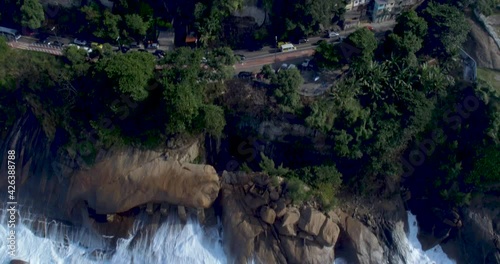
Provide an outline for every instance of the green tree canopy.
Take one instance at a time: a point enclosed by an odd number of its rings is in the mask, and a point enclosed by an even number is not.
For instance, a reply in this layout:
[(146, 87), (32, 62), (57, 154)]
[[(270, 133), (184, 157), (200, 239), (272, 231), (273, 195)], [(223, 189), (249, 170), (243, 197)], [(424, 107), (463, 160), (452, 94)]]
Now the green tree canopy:
[(315, 1), (305, 0), (290, 2), (282, 0), (275, 1), (272, 1), (272, 12), (271, 16), (273, 23), (274, 31), (279, 38), (284, 40), (293, 39), (297, 39), (315, 32), (319, 31), (321, 25), (324, 27), (328, 27), (331, 23), (334, 16), (342, 14), (345, 10), (345, 3), (341, 0), (317, 0)]
[(403, 36), (406, 34), (410, 33), (414, 34), (418, 38), (422, 39), (426, 36), (428, 28), (427, 23), (424, 18), (418, 16), (418, 14), (413, 10), (404, 12), (399, 16), (398, 16), (396, 20), (397, 24), (394, 28), (393, 32), (399, 36)]
[(127, 32), (130, 32), (131, 36), (132, 36), (137, 40), (139, 40), (146, 35), (146, 33), (149, 27), (149, 23), (148, 21), (144, 21), (142, 17), (137, 14), (127, 14), (129, 15), (125, 15), (125, 21)]
[(342, 55), (340, 44), (336, 45), (329, 43), (323, 40), (318, 46), (314, 55), (319, 67), (324, 68), (336, 68), (340, 66), (342, 60), (341, 53)]
[(118, 53), (113, 56), (101, 59), (98, 63), (96, 71), (104, 73), (111, 82), (115, 90), (131, 96), (134, 100), (139, 101), (144, 100), (148, 95), (147, 86), (153, 75), (155, 64), (155, 60), (152, 54), (140, 52), (131, 52), (124, 54)]
[(352, 57), (348, 59), (360, 66), (369, 64), (373, 60), (374, 52), (377, 47), (377, 40), (373, 32), (366, 28), (361, 28), (350, 34), (344, 42), (348, 45), (350, 45), (355, 48), (359, 50), (359, 53), (352, 53)]
[(22, 6), (21, 5), (22, 20), (21, 22), (23, 26), (27, 27), (31, 29), (36, 29), (41, 27), (45, 19), (45, 17), (42, 4), (37, 0), (25, 0)]
[(466, 39), (469, 31), (469, 26), (465, 18), (465, 15), (456, 7), (444, 4), (438, 4), (431, 1), (423, 11), (421, 15), (424, 18), (428, 25), (428, 33), (424, 45), (427, 54), (435, 56), (446, 57), (446, 56), (456, 54)]
[(296, 110), (300, 105), (300, 97), (298, 91), (299, 87), (303, 84), (304, 81), (298, 69), (294, 68), (286, 70), (281, 70), (270, 82), (275, 86), (274, 95), (278, 99), (278, 103), (286, 107), (290, 107), (292, 110)]

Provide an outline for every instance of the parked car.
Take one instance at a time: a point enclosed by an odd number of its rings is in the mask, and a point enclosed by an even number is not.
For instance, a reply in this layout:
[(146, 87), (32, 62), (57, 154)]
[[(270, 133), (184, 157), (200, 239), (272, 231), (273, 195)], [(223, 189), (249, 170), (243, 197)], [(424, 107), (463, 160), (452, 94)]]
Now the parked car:
[(302, 38), (300, 39), (299, 39), (298, 43), (300, 44), (309, 42), (309, 39), (307, 38)]
[(246, 59), (245, 55), (239, 54), (235, 54), (235, 57), (239, 58), (240, 61), (244, 61)]
[(85, 46), (87, 45), (87, 41), (75, 38), (73, 41), (73, 43), (81, 46)]
[(86, 53), (91, 53), (92, 51), (92, 49), (88, 47), (82, 46), (80, 47), (85, 50), (86, 51), (88, 52)]
[(159, 58), (163, 58), (165, 56), (165, 52), (162, 50), (155, 50), (153, 54), (154, 55), (158, 57)]
[(281, 41), (277, 43), (277, 48), (281, 48), (282, 45), (288, 44), (290, 43), (286, 42)]
[(244, 79), (248, 79), (252, 78), (253, 74), (252, 72), (248, 72), (242, 71), (244, 72), (240, 72), (238, 75), (238, 78)]
[(291, 64), (286, 68), (289, 69), (294, 69), (295, 68), (296, 69), (297, 68), (295, 64)]
[(48, 37), (43, 37), (45, 38), (40, 38), (37, 42), (37, 43), (42, 44), (47, 44), (47, 46), (50, 42), (48, 39)]
[(310, 60), (311, 59), (308, 59), (304, 60), (304, 61), (301, 65), (303, 69), (307, 68), (309, 66)]
[(92, 42), (90, 46), (91, 46), (91, 48), (97, 49), (101, 49), (103, 48), (103, 44), (95, 43), (97, 42)]
[(64, 44), (58, 41), (54, 41), (46, 43), (51, 46), (58, 47), (63, 47), (64, 45)]
[(131, 49), (129, 47), (123, 46), (122, 47), (117, 50), (117, 51), (121, 51), (122, 53), (126, 53)]
[(148, 49), (158, 49), (160, 47), (158, 43), (149, 43), (147, 46)]
[(92, 49), (87, 47), (82, 46), (74, 44), (75, 43), (70, 43), (69, 45), (68, 43), (68, 47), (76, 47), (78, 49), (82, 49), (86, 51), (87, 53), (91, 53), (92, 51)]
[(331, 31), (329, 32), (328, 33), (328, 38), (332, 38), (339, 37), (340, 35), (340, 34), (336, 32)]
[(133, 42), (129, 44), (130, 48), (134, 48), (143, 49), (144, 47), (143, 45), (137, 42)]

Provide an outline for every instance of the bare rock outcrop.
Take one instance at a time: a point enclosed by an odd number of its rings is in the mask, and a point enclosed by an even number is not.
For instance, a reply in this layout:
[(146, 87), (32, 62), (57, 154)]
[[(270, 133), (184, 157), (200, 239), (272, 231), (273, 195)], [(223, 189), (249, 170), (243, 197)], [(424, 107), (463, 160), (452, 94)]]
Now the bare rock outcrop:
[(261, 219), (268, 224), (272, 224), (274, 223), (276, 218), (276, 214), (275, 211), (267, 206), (263, 206), (261, 209), (260, 214)]
[(334, 246), (338, 238), (340, 231), (340, 230), (337, 224), (335, 224), (332, 220), (328, 219), (326, 219), (321, 229), (317, 239), (322, 245), (327, 246)]
[(380, 263), (384, 263), (384, 250), (377, 237), (367, 227), (357, 220), (341, 212), (340, 219), (340, 227), (342, 230), (342, 232), (348, 239), (349, 246), (355, 251), (356, 255), (357, 263), (363, 264)]
[(302, 230), (311, 235), (316, 236), (318, 235), (326, 219), (326, 216), (322, 213), (321, 212), (310, 207), (304, 207), (301, 211), (301, 216), (299, 220), (298, 227)]
[(482, 27), (481, 25), (471, 19), (468, 19), (468, 23), (471, 28), (468, 39), (464, 44), (464, 50), (473, 57), (476, 61), (479, 67), (483, 67), (493, 69), (500, 69), (500, 52), (494, 40), (489, 35)]
[(195, 208), (208, 208), (216, 198), (220, 189), (219, 178), (213, 167), (208, 165), (198, 165), (166, 160), (161, 157), (142, 163), (134, 162), (132, 157), (125, 153), (114, 155), (107, 159), (96, 164), (88, 170), (81, 170), (73, 176), (66, 201), (69, 208), (81, 201), (86, 201), (89, 207), (93, 208), (100, 214), (123, 212), (136, 206), (150, 202), (162, 203), (161, 202)]
[[(230, 259), (229, 263), (248, 263), (251, 259), (256, 263), (286, 263), (309, 264), (332, 263), (334, 259), (334, 245), (339, 234), (339, 228), (321, 212), (308, 206), (303, 208), (304, 214), (290, 204), (289, 200), (282, 196), (276, 201), (269, 199), (269, 193), (280, 189), (280, 186), (270, 186), (273, 184), (262, 174), (253, 174), (249, 183), (248, 176), (240, 175), (241, 183), (237, 179), (237, 173), (231, 173), (223, 172), (222, 195), (221, 199), (223, 228), (225, 250)], [(251, 201), (259, 201), (258, 205)]]

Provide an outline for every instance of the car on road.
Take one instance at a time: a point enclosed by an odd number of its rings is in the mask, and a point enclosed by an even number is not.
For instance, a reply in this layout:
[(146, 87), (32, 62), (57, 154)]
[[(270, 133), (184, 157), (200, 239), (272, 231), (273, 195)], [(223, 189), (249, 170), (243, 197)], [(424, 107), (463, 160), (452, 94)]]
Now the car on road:
[(239, 54), (235, 54), (235, 57), (239, 59), (239, 61), (244, 61), (246, 59), (245, 55)]
[(286, 44), (291, 44), (287, 42), (281, 42), (283, 41), (277, 43), (277, 48), (282, 48), (280, 47)]
[(154, 42), (150, 43), (147, 45), (147, 49), (157, 49), (161, 46), (157, 43), (152, 43)]
[(87, 45), (87, 41), (81, 39), (75, 38), (73, 41), (73, 43), (81, 46), (85, 46)]
[(42, 44), (47, 44), (47, 45), (51, 42), (47, 39), (49, 38), (41, 38), (43, 39), (39, 39), (37, 42), (37, 43)]
[(302, 38), (298, 40), (298, 44), (301, 44), (309, 42), (309, 39), (307, 38)]
[(134, 48), (143, 49), (144, 47), (143, 45), (137, 42), (133, 42), (129, 44), (130, 48)]
[(253, 75), (253, 73), (251, 72), (247, 72), (243, 71), (238, 74), (238, 78), (243, 79), (251, 79)]
[(331, 31), (329, 32), (328, 33), (328, 38), (335, 38), (340, 36), (340, 34), (336, 32)]
[(125, 46), (121, 46), (121, 48), (116, 49), (115, 52), (117, 52), (121, 51), (123, 53), (127, 53), (130, 49), (130, 48)]
[(97, 49), (103, 49), (103, 44), (98, 43), (94, 42), (92, 42), (90, 46), (92, 47), (90, 48)]
[(154, 55), (158, 57), (159, 58), (163, 58), (165, 56), (165, 52), (162, 50), (155, 50), (153, 54)]
[(58, 41), (54, 41), (46, 43), (51, 46), (58, 47), (63, 47), (64, 45), (64, 44)]
[(92, 49), (84, 46), (77, 45), (73, 43), (69, 44), (68, 43), (68, 47), (76, 47), (78, 49), (82, 49), (86, 51), (87, 53), (91, 53), (92, 51)]

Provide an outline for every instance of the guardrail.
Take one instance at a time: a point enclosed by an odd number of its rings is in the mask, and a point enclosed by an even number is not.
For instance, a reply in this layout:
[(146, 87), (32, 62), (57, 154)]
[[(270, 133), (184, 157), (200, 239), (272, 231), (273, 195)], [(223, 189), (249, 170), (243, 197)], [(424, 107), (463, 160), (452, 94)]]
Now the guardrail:
[[(477, 64), (475, 60), (466, 52), (461, 48), (460, 49), (460, 53), (463, 60), (465, 61), (466, 65), (463, 65), (464, 69), (464, 77), (463, 75), (464, 80), (474, 82), (477, 80)], [(469, 80), (467, 72), (467, 70), (466, 70), (469, 66), (472, 70), (472, 80)]]

